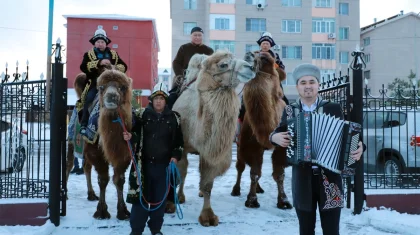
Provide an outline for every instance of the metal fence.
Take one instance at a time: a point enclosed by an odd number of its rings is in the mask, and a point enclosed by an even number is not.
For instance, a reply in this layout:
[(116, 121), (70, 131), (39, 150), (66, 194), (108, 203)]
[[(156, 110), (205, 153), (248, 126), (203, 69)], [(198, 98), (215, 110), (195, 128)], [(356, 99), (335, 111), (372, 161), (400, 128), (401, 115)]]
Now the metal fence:
[[(375, 92), (371, 91), (366, 83), (364, 98), (364, 105), (363, 109), (364, 115), (364, 143), (368, 146), (365, 155), (365, 189), (413, 189), (420, 188), (420, 119), (420, 92), (416, 87), (408, 88), (396, 87), (389, 90), (384, 84), (381, 89)], [(375, 93), (379, 95), (371, 94)]]
[(1, 110), (0, 108), (1, 126), (1, 133), (0, 140), (1, 144), (0, 167), (0, 198), (48, 198), (49, 194), (48, 190), (49, 186), (49, 173), (46, 168), (49, 164), (49, 142), (50, 138), (49, 131), (49, 112), (46, 112), (44, 108), (46, 96), (46, 81), (42, 79), (42, 75), (38, 80), (29, 80), (29, 63), (27, 62), (25, 70), (20, 74), (18, 61), (13, 72), (10, 72), (7, 63), (5, 70), (1, 75), (0, 96)]
[[(1, 129), (0, 144), (1, 151), (0, 160), (0, 199), (5, 198), (48, 198), (50, 220), (58, 227), (61, 217), (66, 215), (66, 186), (65, 182), (66, 136), (66, 120), (67, 80), (63, 75), (63, 64), (61, 60), (62, 47), (58, 41), (54, 51), (54, 62), (51, 68), (52, 74), (51, 89), (47, 89), (49, 83), (43, 79), (43, 75), (38, 79), (29, 79), (29, 62), (27, 62), (25, 70), (21, 73), (17, 62), (14, 72), (10, 72), (7, 64), (4, 72), (1, 73), (0, 96), (0, 105)], [(48, 100), (51, 108), (47, 108)], [(51, 90), (51, 94), (46, 91)]]

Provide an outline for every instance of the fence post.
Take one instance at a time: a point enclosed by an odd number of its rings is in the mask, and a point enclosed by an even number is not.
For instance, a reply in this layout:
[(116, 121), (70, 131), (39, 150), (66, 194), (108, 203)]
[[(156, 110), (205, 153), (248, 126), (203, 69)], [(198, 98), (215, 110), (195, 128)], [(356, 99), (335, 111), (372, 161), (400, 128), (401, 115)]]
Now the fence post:
[[(60, 222), (60, 212), (61, 190), (61, 162), (62, 146), (61, 133), (65, 132), (61, 124), (60, 126), (62, 116), (61, 113), (63, 109), (64, 101), (62, 89), (63, 77), (63, 65), (61, 62), (61, 50), (60, 39), (58, 39), (56, 43), (55, 54), (55, 61), (52, 68), (52, 86), (50, 122), (50, 168), (49, 181), (50, 187), (49, 194), (49, 198), (50, 220), (55, 226), (59, 226)], [(47, 94), (48, 97), (50, 94)]]
[[(351, 121), (362, 124), (363, 122), (363, 70), (365, 66), (363, 59), (363, 52), (361, 52), (357, 44), (356, 50), (352, 52), (353, 60), (350, 66), (353, 71), (353, 105), (351, 115)], [(363, 208), (364, 198), (364, 159), (363, 154), (358, 162), (354, 178), (354, 214), (360, 214)], [(363, 127), (362, 129), (361, 135), (363, 138)]]

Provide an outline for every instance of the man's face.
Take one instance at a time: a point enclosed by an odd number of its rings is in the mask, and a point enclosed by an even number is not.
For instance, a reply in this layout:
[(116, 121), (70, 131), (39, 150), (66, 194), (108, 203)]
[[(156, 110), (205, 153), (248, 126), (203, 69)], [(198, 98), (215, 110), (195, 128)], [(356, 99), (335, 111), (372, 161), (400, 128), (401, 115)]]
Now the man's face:
[(100, 49), (98, 50), (104, 51), (106, 47), (106, 42), (104, 40), (100, 39), (96, 41), (95, 44), (95, 48)]
[(297, 85), (296, 86), (299, 94), (301, 98), (312, 98), (317, 96), (318, 94), (319, 87), (319, 83), (317, 79), (315, 77), (311, 76), (305, 76), (301, 78), (300, 78)]
[(203, 37), (203, 33), (199, 32), (195, 32), (191, 34), (191, 39), (192, 43), (199, 45), (202, 44)]
[(261, 50), (267, 52), (269, 49), (270, 51), (271, 45), (268, 41), (267, 41), (263, 41), (260, 46)]
[(158, 95), (154, 97), (152, 101), (153, 107), (155, 110), (155, 111), (159, 112), (163, 111), (164, 108), (166, 104), (166, 102), (165, 98), (161, 95)]

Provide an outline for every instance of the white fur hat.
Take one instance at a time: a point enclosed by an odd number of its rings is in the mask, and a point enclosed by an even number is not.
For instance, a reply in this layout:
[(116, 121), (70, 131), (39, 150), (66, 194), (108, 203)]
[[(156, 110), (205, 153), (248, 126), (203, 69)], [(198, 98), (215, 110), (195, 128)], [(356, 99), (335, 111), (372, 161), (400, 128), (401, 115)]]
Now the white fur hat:
[(155, 85), (152, 93), (149, 98), (150, 98), (151, 101), (155, 96), (160, 95), (161, 95), (166, 99), (167, 99), (169, 95), (168, 91), (168, 87), (162, 82), (160, 82)]

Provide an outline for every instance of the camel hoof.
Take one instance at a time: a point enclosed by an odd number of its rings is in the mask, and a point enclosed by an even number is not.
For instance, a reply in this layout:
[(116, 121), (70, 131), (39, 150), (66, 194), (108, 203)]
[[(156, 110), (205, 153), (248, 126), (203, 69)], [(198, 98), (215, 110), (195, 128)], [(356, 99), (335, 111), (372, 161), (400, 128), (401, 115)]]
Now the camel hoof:
[(183, 194), (179, 194), (178, 197), (178, 202), (181, 204), (185, 203), (186, 199), (185, 201), (185, 195)]
[(263, 194), (265, 192), (258, 183), (257, 185), (256, 189), (256, 193), (261, 194)]
[(170, 214), (175, 213), (176, 209), (175, 204), (171, 201), (167, 201), (166, 205), (165, 212), (166, 213)]
[(94, 214), (93, 217), (96, 219), (110, 219), (111, 216), (110, 215), (108, 211), (107, 212), (107, 207), (106, 203), (98, 203), (97, 210)]
[(249, 208), (259, 208), (260, 206), (260, 205), (256, 196), (248, 196), (246, 203), (245, 201), (245, 206)]
[(235, 185), (232, 190), (231, 195), (232, 196), (240, 196), (241, 194), (240, 190), (240, 186)]
[(90, 201), (96, 201), (100, 199), (98, 198), (100, 197), (96, 196), (95, 192), (88, 192), (88, 195), (87, 200)]
[(213, 210), (210, 208), (209, 208), (202, 210), (202, 211), (199, 217), (199, 221), (201, 225), (206, 227), (211, 226), (218, 226), (219, 222), (219, 220), (218, 216), (214, 214)]
[(284, 200), (279, 200), (277, 204), (277, 207), (280, 209), (292, 209), (293, 207), (290, 202), (286, 199)]
[(130, 214), (132, 214), (128, 211), (125, 203), (122, 203), (117, 206), (117, 219), (122, 220), (126, 220), (130, 218)]
[(201, 197), (203, 197), (203, 194), (200, 190), (198, 196)]

